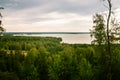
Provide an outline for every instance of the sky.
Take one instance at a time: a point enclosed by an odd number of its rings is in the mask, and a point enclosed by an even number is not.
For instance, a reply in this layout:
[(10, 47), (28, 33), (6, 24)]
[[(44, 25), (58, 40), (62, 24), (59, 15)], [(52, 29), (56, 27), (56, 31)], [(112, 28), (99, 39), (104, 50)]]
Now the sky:
[[(1, 12), (3, 16), (2, 21), (3, 19), (3, 25), (7, 32), (89, 32), (93, 25), (92, 20), (93, 15), (94, 15), (97, 13), (103, 13), (107, 11), (108, 10), (106, 6), (107, 6), (107, 2), (106, 1), (98, 0), (0, 0), (0, 6), (4, 7), (6, 9), (0, 11)], [(112, 0), (113, 10), (114, 11), (117, 18), (118, 19), (120, 19), (120, 0)]]

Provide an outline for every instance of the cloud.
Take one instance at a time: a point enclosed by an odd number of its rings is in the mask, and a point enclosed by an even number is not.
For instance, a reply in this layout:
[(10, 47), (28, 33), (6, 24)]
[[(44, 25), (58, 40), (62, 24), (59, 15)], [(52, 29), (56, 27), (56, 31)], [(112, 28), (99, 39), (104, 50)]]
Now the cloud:
[[(107, 10), (107, 8), (106, 8), (102, 5), (107, 3), (100, 0), (0, 0), (0, 5), (6, 8), (4, 9), (6, 10), (2, 11), (4, 17), (3, 20), (5, 27), (7, 30), (8, 31), (83, 31), (81, 32), (88, 31), (92, 26), (92, 15), (93, 15), (98, 12), (103, 12)], [(120, 7), (120, 1), (118, 0), (112, 0), (113, 2), (114, 9), (119, 9)], [(118, 13), (117, 15), (119, 15)], [(119, 14), (119, 11), (118, 12)]]
[[(64, 12), (77, 13), (75, 12), (79, 13), (77, 12), (85, 14), (87, 13), (85, 12), (89, 13), (95, 11), (98, 7), (99, 6), (100, 6), (99, 0), (91, 0), (93, 1), (85, 0), (80, 1), (82, 0), (4, 0), (6, 1), (1, 1), (1, 2), (0, 4), (8, 8), (8, 7), (12, 9), (17, 10), (31, 8), (36, 7), (40, 7), (48, 5), (50, 7), (46, 9), (44, 9), (44, 12), (51, 12), (55, 11)], [(98, 5), (97, 7), (95, 6)], [(94, 8), (96, 9), (93, 9)]]
[[(54, 12), (50, 12), (52, 13), (48, 13), (44, 14), (44, 13), (40, 15), (39, 14), (35, 16), (29, 18), (29, 16), (26, 17), (28, 18), (24, 18), (24, 15), (25, 17), (27, 13), (23, 15), (17, 15), (17, 17), (16, 18), (12, 18), (15, 16), (13, 15), (10, 17), (6, 17), (4, 23), (5, 24), (7, 24), (6, 27), (7, 25), (6, 29), (10, 31), (82, 31), (86, 29), (87, 29), (87, 32), (89, 28), (87, 27), (84, 28), (84, 26), (88, 26), (89, 25), (89, 21), (91, 21), (91, 16), (88, 16), (84, 17), (81, 15), (73, 13), (64, 13)], [(13, 27), (16, 25), (17, 25), (17, 27)], [(24, 13), (24, 10), (23, 11)], [(18, 27), (20, 28), (17, 28)]]

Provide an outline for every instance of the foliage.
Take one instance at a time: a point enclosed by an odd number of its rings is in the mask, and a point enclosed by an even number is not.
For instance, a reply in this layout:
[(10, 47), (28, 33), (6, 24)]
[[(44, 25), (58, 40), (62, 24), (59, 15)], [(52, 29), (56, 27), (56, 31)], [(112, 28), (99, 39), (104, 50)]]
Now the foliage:
[(95, 43), (99, 45), (105, 44), (106, 37), (106, 33), (105, 29), (106, 31), (105, 26), (105, 22), (104, 17), (100, 14), (96, 14), (93, 18), (93, 23), (94, 25), (92, 30), (91, 31), (91, 36), (94, 36), (95, 40), (93, 40), (93, 43)]
[[(0, 35), (6, 30), (4, 29), (2, 24), (2, 20), (0, 20)], [(0, 11), (0, 18), (2, 18), (3, 17)], [(0, 9), (5, 9), (2, 7), (0, 7)]]
[[(108, 53), (106, 51), (104, 45), (99, 46), (99, 47), (95, 45), (79, 44), (60, 44), (61, 40), (60, 38), (40, 37), (26, 37), (18, 36), (20, 37), (8, 36), (1, 36), (0, 39), (0, 79), (3, 80), (10, 80), (8, 79), (17, 80), (106, 80), (107, 70), (106, 59), (107, 55), (104, 56), (104, 54)], [(119, 44), (112, 44), (113, 53), (115, 53), (112, 56), (112, 80), (118, 80), (120, 79), (119, 74), (120, 76), (120, 68), (119, 70), (120, 62), (120, 49)]]

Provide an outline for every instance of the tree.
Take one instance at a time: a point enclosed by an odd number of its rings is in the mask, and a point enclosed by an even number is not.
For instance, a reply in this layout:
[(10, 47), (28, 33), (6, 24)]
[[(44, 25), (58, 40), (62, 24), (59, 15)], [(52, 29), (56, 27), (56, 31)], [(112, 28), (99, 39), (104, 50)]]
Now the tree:
[(111, 22), (112, 27), (110, 31), (111, 31), (111, 36), (110, 37), (112, 38), (110, 38), (112, 42), (119, 43), (120, 39), (119, 32), (120, 34), (120, 25), (116, 18), (113, 16)]
[(104, 17), (100, 14), (95, 14), (97, 15), (93, 16), (93, 21), (94, 27), (93, 25), (93, 30), (91, 30), (91, 36), (94, 36), (95, 40), (93, 40), (93, 43), (95, 43), (99, 45), (101, 45), (105, 43), (106, 34), (105, 33), (105, 22)]
[(38, 80), (39, 80), (39, 75), (37, 71), (37, 69), (35, 65), (35, 62), (39, 52), (38, 51), (36, 48), (32, 48), (27, 55), (24, 62), (24, 67), (23, 71), (24, 73), (23, 74), (24, 78), (23, 76), (24, 80), (35, 80), (33, 79)]
[(42, 80), (48, 80), (48, 57), (49, 53), (45, 47), (44, 46), (40, 46), (39, 50), (38, 48), (39, 53), (35, 62), (35, 65), (39, 74), (39, 78)]
[[(6, 31), (5, 30), (2, 25), (2, 21), (1, 19), (0, 22), (0, 34), (2, 34), (2, 32)], [(2, 15), (2, 14), (0, 12), (0, 16), (2, 20)], [(0, 7), (0, 9), (5, 9), (2, 7)]]
[(107, 48), (109, 57), (108, 64), (109, 68), (108, 69), (108, 76), (107, 74), (108, 78), (106, 79), (111, 80), (112, 78), (112, 71), (111, 73), (112, 68), (111, 70), (112, 62), (111, 64), (112, 58), (111, 51), (110, 38), (110, 34), (109, 36), (110, 32), (109, 30), (111, 30), (109, 28), (110, 20), (112, 12), (112, 7), (111, 0), (107, 0), (108, 4), (108, 11), (107, 24)]
[[(91, 34), (94, 34), (95, 39), (96, 37), (96, 41), (100, 46), (104, 41), (104, 39), (107, 47), (107, 49), (106, 50), (108, 54), (108, 59), (107, 57), (108, 61), (107, 59), (108, 72), (107, 79), (110, 80), (112, 79), (112, 74), (111, 69), (112, 63), (111, 65), (112, 55), (111, 51), (110, 36), (110, 23), (112, 11), (112, 7), (111, 0), (106, 0), (108, 2), (108, 7), (107, 5), (108, 10), (108, 14), (107, 18), (106, 22), (107, 20), (106, 25), (106, 30), (105, 32), (104, 18), (100, 15), (96, 14), (96, 17), (94, 19), (96, 20), (92, 20), (94, 21), (92, 22), (96, 24), (95, 29), (93, 26), (94, 30), (93, 28), (94, 31), (90, 31), (93, 33)], [(104, 0), (102, 0), (104, 1), (106, 1)]]
[(52, 80), (60, 80), (61, 77), (60, 76), (62, 72), (62, 63), (61, 56), (58, 54), (51, 54), (53, 55), (49, 56), (48, 60), (49, 58), (49, 69), (48, 67), (49, 79)]

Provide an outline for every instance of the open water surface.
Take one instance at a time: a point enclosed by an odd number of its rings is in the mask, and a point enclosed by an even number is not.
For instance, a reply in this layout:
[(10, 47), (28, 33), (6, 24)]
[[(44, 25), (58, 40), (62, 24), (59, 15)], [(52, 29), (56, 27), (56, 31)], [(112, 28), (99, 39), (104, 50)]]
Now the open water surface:
[(30, 35), (25, 35), (28, 36), (36, 36), (49, 37), (58, 37), (62, 38), (62, 43), (76, 44), (90, 44), (92, 40), (90, 36), (90, 34), (32, 34)]

